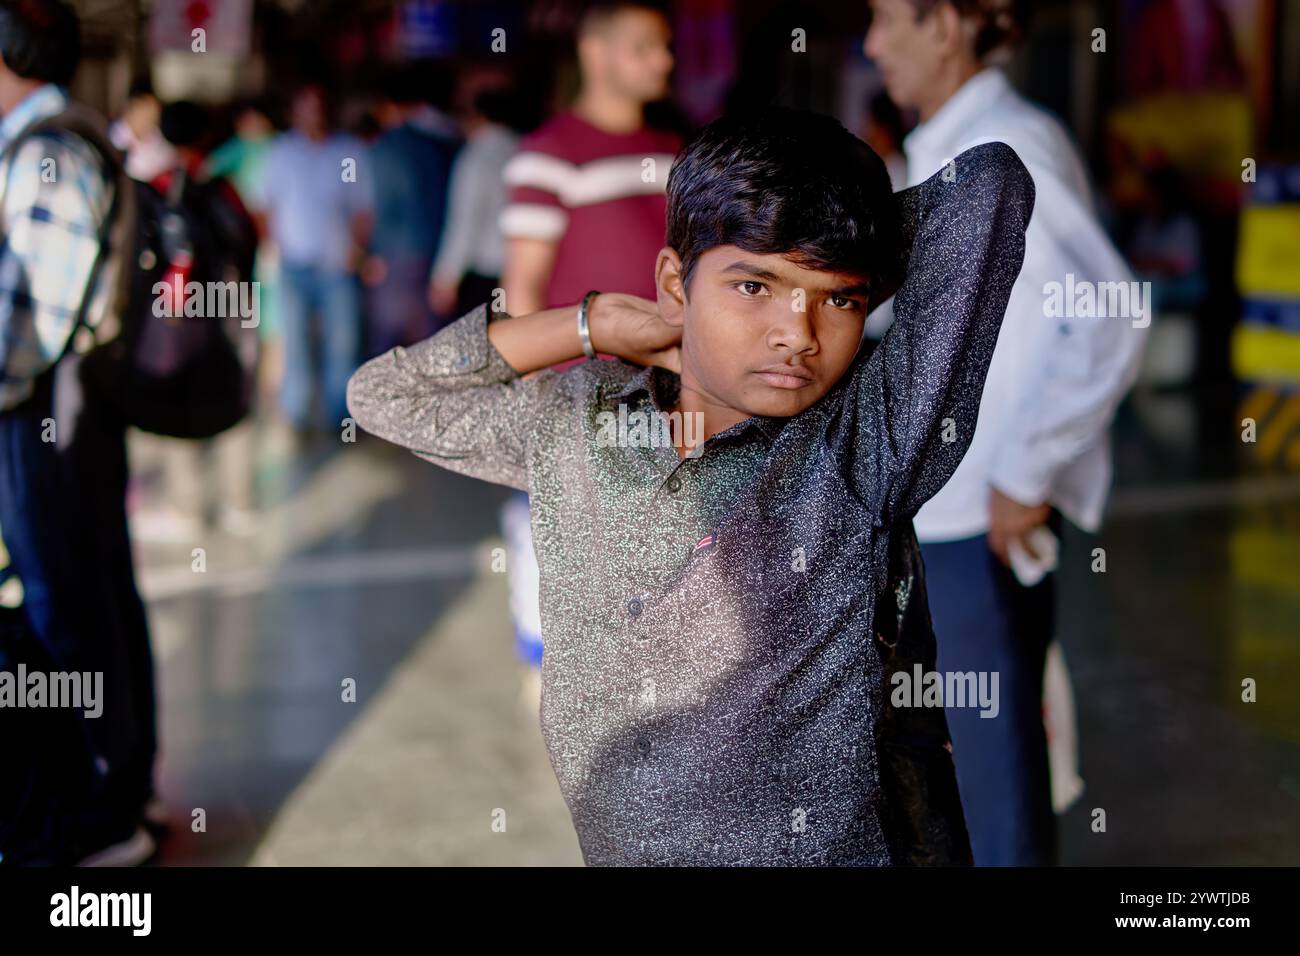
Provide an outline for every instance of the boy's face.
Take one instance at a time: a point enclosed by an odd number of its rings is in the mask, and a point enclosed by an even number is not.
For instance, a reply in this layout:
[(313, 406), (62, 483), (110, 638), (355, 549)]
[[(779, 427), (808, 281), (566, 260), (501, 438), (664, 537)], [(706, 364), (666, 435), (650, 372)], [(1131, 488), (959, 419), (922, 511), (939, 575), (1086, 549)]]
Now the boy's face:
[(698, 258), (687, 295), (682, 292), (680, 258), (670, 247), (661, 250), (657, 264), (658, 302), (664, 320), (682, 327), (682, 384), (701, 393), (709, 403), (738, 412), (744, 417), (761, 416), (788, 417), (802, 412), (826, 394), (848, 369), (860, 344), (867, 307), (868, 288), (866, 275), (827, 272), (804, 268), (780, 254), (757, 254), (730, 245), (711, 248)]

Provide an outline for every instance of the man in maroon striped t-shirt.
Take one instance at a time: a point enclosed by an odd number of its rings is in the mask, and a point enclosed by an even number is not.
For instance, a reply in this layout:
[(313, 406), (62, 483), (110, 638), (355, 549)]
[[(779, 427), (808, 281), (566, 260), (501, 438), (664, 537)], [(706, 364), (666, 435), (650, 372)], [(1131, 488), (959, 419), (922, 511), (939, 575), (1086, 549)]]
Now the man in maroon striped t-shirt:
[(673, 61), (668, 46), (670, 35), (667, 19), (650, 4), (626, 2), (604, 5), (588, 13), (579, 28), (578, 47), (583, 79), (582, 90), (571, 108), (556, 115), (523, 141), (504, 173), (511, 196), (500, 218), (507, 245), (504, 285), (507, 311), (514, 315), (575, 302), (592, 288), (654, 297), (654, 261), (665, 240), (665, 189), (669, 167), (681, 143), (676, 134), (647, 127), (642, 116), (645, 105), (666, 95)]
[[(655, 260), (666, 239), (666, 184), (671, 163), (681, 144), (676, 134), (645, 126), (644, 106), (667, 95), (672, 65), (669, 22), (661, 7), (651, 2), (615, 1), (592, 4), (579, 23), (577, 41), (583, 87), (574, 103), (524, 139), (503, 174), (511, 193), (499, 221), (507, 243), (504, 276), (505, 310), (515, 316), (578, 301), (591, 289), (655, 297)], [(526, 664), (524, 698), (535, 711), (540, 693), (541, 640), (537, 566), (531, 539), (526, 495), (519, 493), (506, 504), (503, 523), (510, 554), (511, 605), (519, 654)]]

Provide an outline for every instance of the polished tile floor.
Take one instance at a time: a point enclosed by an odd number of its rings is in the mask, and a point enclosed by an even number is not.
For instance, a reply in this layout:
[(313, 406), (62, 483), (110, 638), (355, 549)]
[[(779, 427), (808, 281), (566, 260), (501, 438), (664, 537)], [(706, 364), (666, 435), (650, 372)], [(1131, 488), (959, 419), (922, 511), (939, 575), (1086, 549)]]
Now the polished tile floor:
[[(174, 824), (160, 856), (162, 864), (581, 864), (577, 843), (542, 744), (536, 712), (514, 659), (504, 577), (491, 569), (503, 490), (448, 474), (366, 435), (353, 445), (326, 438), (295, 444), (265, 432), (260, 438), (256, 484), (265, 509), (255, 534), (239, 538), (216, 532), (173, 545), (137, 543), (137, 561), (154, 633), (161, 702), (161, 790)], [(1075, 864), (1300, 864), (1300, 479), (1240, 470), (1230, 409), (1166, 394), (1130, 402), (1117, 427), (1118, 482), (1110, 519), (1100, 535), (1068, 534), (1063, 554), (1060, 638), (1073, 674), (1085, 793), (1060, 819), (1063, 862)], [(1090, 570), (1095, 547), (1106, 549), (1106, 573)], [(1240, 699), (1246, 677), (1258, 687), (1256, 703)], [(193, 547), (203, 547), (207, 570), (194, 572)], [(1091, 827), (1097, 808), (1106, 811), (1105, 833)]]

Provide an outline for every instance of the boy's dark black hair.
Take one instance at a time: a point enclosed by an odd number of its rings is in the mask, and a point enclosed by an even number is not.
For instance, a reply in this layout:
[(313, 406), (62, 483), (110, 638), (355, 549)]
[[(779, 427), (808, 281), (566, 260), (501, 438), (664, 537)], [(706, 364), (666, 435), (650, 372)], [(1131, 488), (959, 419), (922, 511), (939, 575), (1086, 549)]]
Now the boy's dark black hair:
[(63, 0), (0, 0), (0, 54), (9, 70), (22, 78), (63, 85), (70, 83), (81, 57), (81, 36), (79, 20), (74, 9)]
[(668, 178), (667, 243), (682, 258), (683, 286), (687, 287), (700, 255), (712, 248), (730, 244), (757, 254), (780, 253), (805, 268), (865, 275), (873, 287), (896, 270), (900, 249), (897, 211), (888, 174), (880, 156), (831, 117), (796, 109), (768, 107), (759, 110), (725, 115), (703, 129), (677, 157)]

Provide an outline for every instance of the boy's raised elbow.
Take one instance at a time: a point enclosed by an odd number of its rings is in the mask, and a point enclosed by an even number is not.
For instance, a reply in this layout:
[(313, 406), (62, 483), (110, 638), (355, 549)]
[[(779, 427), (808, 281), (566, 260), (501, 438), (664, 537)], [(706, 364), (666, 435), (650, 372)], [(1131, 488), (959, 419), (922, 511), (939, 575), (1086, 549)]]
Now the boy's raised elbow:
[(364, 430), (373, 434), (381, 434), (379, 423), (380, 411), (387, 401), (384, 384), (391, 376), (392, 360), (385, 354), (366, 361), (351, 375), (346, 384), (345, 399), (348, 413), (352, 420)]
[(976, 182), (986, 183), (997, 191), (999, 200), (1004, 204), (1014, 204), (1020, 212), (1022, 229), (1027, 228), (1035, 203), (1036, 189), (1032, 176), (1017, 152), (1007, 142), (991, 141), (973, 147), (969, 150)]

